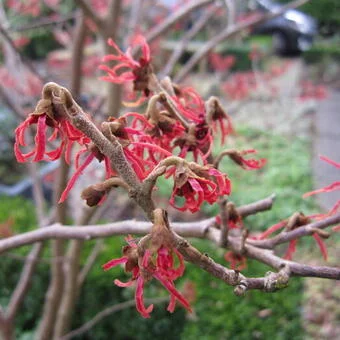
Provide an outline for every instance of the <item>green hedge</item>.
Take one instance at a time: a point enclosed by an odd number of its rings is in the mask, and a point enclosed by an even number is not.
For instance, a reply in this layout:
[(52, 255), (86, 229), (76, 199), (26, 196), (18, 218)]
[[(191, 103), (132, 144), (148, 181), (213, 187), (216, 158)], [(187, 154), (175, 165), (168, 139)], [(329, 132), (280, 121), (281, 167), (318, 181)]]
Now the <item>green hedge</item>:
[(304, 52), (303, 55), (304, 60), (308, 63), (316, 63), (331, 59), (340, 62), (340, 48), (339, 43), (334, 42), (336, 43), (326, 44), (328, 43), (321, 44), (323, 43), (316, 44), (309, 50)]

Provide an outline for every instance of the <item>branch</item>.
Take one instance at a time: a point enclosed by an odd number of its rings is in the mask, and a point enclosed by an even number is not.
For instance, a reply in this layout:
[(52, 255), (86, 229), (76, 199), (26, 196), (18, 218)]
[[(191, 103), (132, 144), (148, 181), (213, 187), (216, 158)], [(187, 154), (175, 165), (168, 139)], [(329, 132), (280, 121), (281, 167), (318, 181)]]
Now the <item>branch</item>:
[(77, 286), (79, 290), (82, 286), (86, 278), (86, 277), (92, 268), (98, 256), (102, 250), (103, 249), (103, 245), (104, 243), (102, 239), (98, 239), (100, 240), (97, 240), (90, 254), (86, 260), (85, 264), (82, 269), (78, 275), (77, 280)]
[(133, 0), (132, 4), (130, 7), (130, 16), (128, 22), (128, 36), (131, 37), (132, 37), (136, 30), (140, 21), (140, 18), (143, 12), (142, 9), (143, 9), (142, 6), (143, 0)]
[[(190, 262), (217, 278), (232, 286), (236, 286), (234, 291), (236, 295), (243, 295), (247, 290), (254, 289), (258, 289), (267, 292), (272, 292), (287, 286), (290, 273), (288, 266), (281, 266), (279, 273), (267, 273), (266, 277), (260, 278), (248, 278), (237, 271), (229, 269), (217, 263), (206, 254), (202, 254), (195, 248), (189, 244), (186, 240), (175, 234), (176, 247), (181, 253), (186, 261)], [(340, 275), (340, 268), (339, 270), (338, 269)]]
[(167, 30), (179, 20), (190, 13), (192, 11), (196, 9), (198, 9), (209, 4), (213, 2), (213, 0), (192, 0), (192, 1), (179, 7), (179, 9), (173, 13), (163, 21), (159, 24), (146, 35), (146, 39), (148, 43), (149, 43), (156, 39), (157, 38)]
[[(67, 340), (80, 335), (88, 331), (104, 318), (114, 313), (131, 307), (135, 307), (136, 303), (134, 299), (122, 303), (116, 304), (112, 306), (105, 309), (97, 314), (89, 321), (80, 327), (74, 330), (63, 336), (60, 340)], [(149, 305), (150, 304), (157, 304), (169, 301), (169, 297), (160, 297), (158, 298), (148, 298), (144, 299), (145, 303)]]
[[(113, 223), (99, 225), (77, 226), (75, 227), (63, 226), (59, 224), (55, 224), (45, 228), (13, 236), (0, 241), (0, 254), (8, 250), (33, 243), (50, 239), (73, 239), (88, 240), (96, 238), (100, 238), (117, 235), (124, 235), (128, 234), (145, 235), (150, 231), (151, 226), (151, 222), (142, 222), (134, 220), (127, 220)], [(191, 237), (204, 238), (210, 226), (215, 222), (215, 217), (197, 222), (189, 223), (171, 223), (172, 227), (176, 233), (184, 237)], [(262, 211), (270, 208), (273, 201), (272, 195), (268, 198), (264, 199), (252, 204), (242, 206), (237, 209), (238, 213), (243, 217)]]
[(21, 273), (20, 278), (16, 287), (14, 291), (11, 296), (7, 309), (7, 318), (12, 319), (16, 316), (17, 312), (21, 306), (22, 303), (30, 286), (31, 280), (37, 264), (43, 249), (43, 243), (39, 243), (34, 245), (33, 249), (31, 251), (26, 257), (24, 267)]
[(224, 0), (225, 8), (226, 6), (227, 16), (227, 22), (228, 26), (230, 26), (234, 25), (235, 21), (236, 13), (235, 4), (234, 0)]
[(26, 32), (30, 30), (38, 29), (47, 26), (61, 24), (68, 21), (73, 20), (76, 14), (74, 12), (72, 13), (63, 15), (63, 17), (59, 17), (57, 18), (53, 17), (35, 18), (35, 19), (34, 23), (27, 24), (22, 26), (14, 27), (10, 27), (7, 29), (11, 32)]
[(48, 81), (46, 77), (41, 75), (40, 73), (31, 61), (21, 54), (17, 47), (15, 45), (12, 39), (9, 35), (4, 27), (0, 24), (0, 33), (11, 48), (17, 54), (21, 61), (31, 72), (33, 74), (39, 78), (42, 82), (44, 82)]
[(89, 5), (86, 0), (75, 0), (75, 4), (80, 8), (81, 8), (86, 17), (87, 17), (93, 21), (98, 28), (98, 29), (102, 29), (103, 23), (103, 22), (94, 12)]
[(340, 280), (340, 268), (323, 266), (311, 266), (299, 263), (292, 261), (285, 260), (273, 254), (273, 252), (269, 250), (260, 249), (250, 245), (246, 245), (246, 255), (270, 266), (277, 269), (284, 265), (289, 266), (292, 276), (309, 277), (317, 277), (322, 278)]
[(201, 49), (197, 51), (181, 69), (175, 77), (174, 80), (176, 82), (181, 82), (188, 74), (197, 63), (217, 45), (224, 40), (238, 34), (242, 31), (250, 28), (265, 21), (279, 16), (289, 9), (299, 7), (310, 0), (296, 0), (286, 5), (281, 7), (275, 12), (264, 15), (258, 16), (247, 21), (243, 23), (237, 24), (232, 26), (228, 26), (221, 32), (212, 39), (207, 42)]
[(167, 63), (159, 74), (159, 78), (162, 78), (171, 73), (173, 69), (185, 49), (187, 45), (194, 36), (200, 31), (216, 12), (219, 9), (216, 7), (211, 7), (205, 11), (200, 17), (198, 21), (192, 26), (190, 30), (189, 29), (178, 43), (175, 50), (174, 50)]
[(241, 206), (237, 208), (237, 212), (244, 218), (250, 215), (251, 215), (271, 209), (273, 204), (274, 204), (276, 196), (277, 195), (273, 194), (268, 197), (264, 199), (260, 200), (256, 202)]
[(106, 156), (110, 161), (112, 168), (116, 170), (119, 175), (131, 188), (130, 195), (135, 201), (144, 211), (151, 220), (152, 218), (152, 212), (154, 209), (154, 204), (149, 193), (143, 192), (141, 183), (125, 156), (122, 146), (116, 138), (111, 132), (109, 127), (106, 123), (102, 123), (103, 133), (99, 130), (95, 124), (91, 121), (89, 117), (75, 101), (68, 90), (54, 83), (48, 83), (44, 86), (43, 95), (50, 99), (56, 110), (63, 116), (67, 116), (72, 125), (89, 137), (98, 148), (102, 154)]
[(324, 229), (332, 225), (336, 224), (340, 222), (340, 213), (329, 217), (322, 220), (305, 225), (292, 230), (287, 232), (283, 232), (276, 236), (272, 238), (263, 240), (249, 240), (249, 243), (257, 247), (262, 248), (266, 248), (271, 249), (280, 244), (288, 242), (294, 239), (298, 239), (302, 237), (314, 234), (316, 229)]

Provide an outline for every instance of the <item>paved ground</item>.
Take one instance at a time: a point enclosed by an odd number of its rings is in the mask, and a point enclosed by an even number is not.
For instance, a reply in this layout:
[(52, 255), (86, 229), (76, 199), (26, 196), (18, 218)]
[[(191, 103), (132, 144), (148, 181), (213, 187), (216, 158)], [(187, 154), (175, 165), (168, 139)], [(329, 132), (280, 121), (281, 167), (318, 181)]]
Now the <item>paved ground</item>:
[[(337, 162), (340, 162), (340, 91), (333, 90), (329, 90), (329, 95), (327, 99), (323, 101), (321, 101), (315, 115), (315, 136), (313, 141), (314, 145), (313, 172), (314, 176), (315, 188), (320, 188), (340, 180), (340, 170), (319, 159), (319, 155), (323, 155)], [(318, 195), (319, 204), (328, 211), (335, 203), (340, 198), (339, 191), (334, 191), (329, 193), (325, 193)]]

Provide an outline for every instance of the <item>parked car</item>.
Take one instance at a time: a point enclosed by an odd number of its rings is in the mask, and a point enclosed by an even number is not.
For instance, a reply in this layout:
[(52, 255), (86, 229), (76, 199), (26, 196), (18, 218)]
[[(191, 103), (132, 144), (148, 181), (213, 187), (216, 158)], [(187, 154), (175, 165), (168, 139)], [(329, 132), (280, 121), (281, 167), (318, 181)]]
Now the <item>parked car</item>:
[[(255, 27), (252, 34), (270, 34), (273, 38), (273, 46), (275, 51), (280, 55), (293, 54), (298, 54), (311, 48), (314, 38), (317, 33), (317, 23), (315, 19), (299, 10), (289, 9), (282, 15), (267, 21)], [(251, 6), (251, 10), (256, 10), (264, 13), (275, 12), (283, 6), (270, 0), (253, 0)]]

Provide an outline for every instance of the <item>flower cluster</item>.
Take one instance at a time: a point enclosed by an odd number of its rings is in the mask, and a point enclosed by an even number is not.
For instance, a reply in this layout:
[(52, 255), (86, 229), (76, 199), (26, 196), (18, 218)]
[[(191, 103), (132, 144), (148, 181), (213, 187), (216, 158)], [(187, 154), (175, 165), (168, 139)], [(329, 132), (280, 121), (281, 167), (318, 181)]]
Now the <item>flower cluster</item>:
[[(259, 239), (263, 239), (267, 238), (278, 230), (282, 229), (286, 231), (290, 231), (311, 223), (312, 219), (318, 219), (319, 215), (313, 215), (307, 216), (300, 212), (301, 213), (296, 213), (292, 215), (289, 219), (284, 220), (270, 227), (264, 232), (259, 236)], [(323, 235), (321, 230), (319, 233), (315, 232), (312, 235), (316, 242), (325, 260), (327, 260), (328, 255), (327, 254), (327, 249), (321, 237), (328, 237), (328, 235)], [(292, 259), (293, 255), (296, 251), (296, 247), (298, 239), (292, 239), (289, 243), (288, 247), (284, 256), (285, 259), (290, 260)]]
[[(174, 281), (183, 275), (185, 268), (182, 254), (177, 250), (174, 244), (171, 232), (164, 219), (164, 211), (158, 209), (154, 211), (154, 224), (151, 233), (137, 244), (131, 237), (127, 238), (128, 245), (123, 247), (123, 256), (117, 259), (113, 259), (103, 265), (103, 270), (108, 270), (120, 264), (124, 264), (126, 272), (131, 273), (131, 279), (125, 283), (115, 278), (114, 283), (120, 287), (127, 287), (131, 286), (136, 282), (135, 300), (138, 312), (145, 318), (149, 318), (154, 306), (152, 305), (145, 307), (144, 300), (144, 288), (145, 284), (154, 278), (161, 283), (164, 288), (170, 293), (170, 301), (167, 310), (173, 313), (177, 301), (191, 313), (191, 308), (189, 303), (186, 299), (175, 287)], [(178, 266), (174, 265), (177, 258)]]
[[(60, 158), (63, 153), (65, 154), (65, 160), (70, 164), (70, 155), (72, 146), (75, 142), (81, 145), (85, 145), (90, 142), (89, 138), (77, 129), (65, 118), (52, 109), (51, 101), (47, 99), (41, 99), (38, 103), (34, 112), (29, 115), (26, 120), (19, 125), (15, 131), (15, 135), (16, 139), (14, 147), (15, 155), (18, 162), (25, 162), (31, 160), (38, 162), (44, 160), (48, 160), (52, 161)], [(36, 132), (34, 140), (36, 146), (30, 151), (24, 154), (20, 147), (26, 147), (25, 136), (28, 128), (36, 125)], [(59, 146), (49, 151), (47, 149), (47, 142), (53, 143), (58, 137), (60, 140)], [(49, 127), (51, 129), (51, 133), (49, 137), (47, 137)]]
[[(174, 188), (169, 203), (174, 207), (181, 211), (189, 210), (193, 213), (199, 210), (202, 203), (205, 201), (211, 204), (215, 203), (219, 196), (229, 195), (231, 191), (231, 183), (227, 176), (223, 174), (215, 168), (198, 166), (194, 163), (192, 163), (187, 166), (178, 166), (174, 174)], [(184, 205), (180, 207), (176, 205), (175, 198), (176, 196), (180, 197), (184, 197), (185, 201)]]

